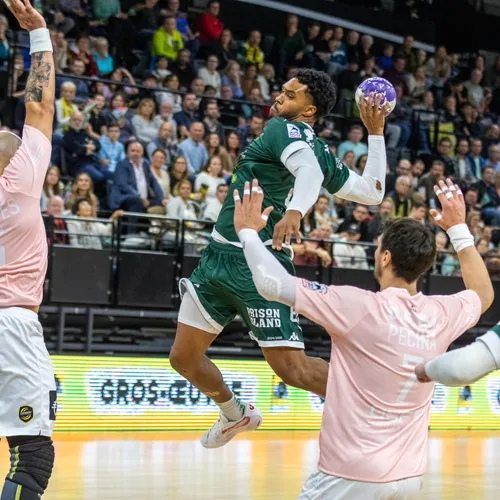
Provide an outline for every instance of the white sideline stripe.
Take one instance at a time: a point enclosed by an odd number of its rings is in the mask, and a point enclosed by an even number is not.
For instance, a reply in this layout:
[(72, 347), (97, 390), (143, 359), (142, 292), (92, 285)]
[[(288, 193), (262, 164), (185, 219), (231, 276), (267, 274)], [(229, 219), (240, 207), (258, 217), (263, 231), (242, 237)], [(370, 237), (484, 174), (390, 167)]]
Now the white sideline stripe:
[[(400, 44), (403, 42), (403, 36), (398, 35), (388, 32), (326, 14), (322, 14), (314, 11), (272, 0), (236, 0), (236, 1), (270, 8), (284, 12), (331, 24), (340, 26), (347, 29), (359, 31), (363, 34), (368, 34), (382, 39)], [(415, 40), (414, 47), (418, 49), (422, 49), (428, 52), (435, 53), (435, 46)]]

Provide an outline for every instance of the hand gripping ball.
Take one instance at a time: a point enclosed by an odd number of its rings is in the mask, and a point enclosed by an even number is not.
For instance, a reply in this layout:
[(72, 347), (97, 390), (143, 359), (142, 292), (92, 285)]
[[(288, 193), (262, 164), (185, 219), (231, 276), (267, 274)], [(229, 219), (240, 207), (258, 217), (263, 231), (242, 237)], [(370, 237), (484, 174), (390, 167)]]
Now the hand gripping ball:
[(358, 108), (362, 97), (368, 99), (370, 93), (374, 93), (376, 98), (378, 94), (382, 94), (382, 97), (380, 105), (382, 107), (387, 103), (391, 106), (385, 113), (386, 117), (393, 111), (397, 101), (396, 92), (392, 84), (384, 78), (378, 77), (372, 77), (362, 82), (357, 89), (355, 94), (355, 98)]

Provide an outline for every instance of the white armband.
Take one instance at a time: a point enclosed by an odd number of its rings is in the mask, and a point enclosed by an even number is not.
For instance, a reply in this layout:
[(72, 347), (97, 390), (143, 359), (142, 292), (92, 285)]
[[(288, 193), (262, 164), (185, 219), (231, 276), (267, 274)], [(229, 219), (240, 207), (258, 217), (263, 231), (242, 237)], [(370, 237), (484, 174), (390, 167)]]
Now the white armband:
[(52, 42), (50, 36), (50, 31), (46, 28), (39, 28), (29, 32), (30, 42), (30, 55), (41, 52), (53, 52)]
[(465, 223), (461, 223), (463, 224), (458, 224), (451, 227), (446, 231), (454, 248), (457, 254), (464, 249), (470, 246), (474, 246), (474, 239), (468, 227)]

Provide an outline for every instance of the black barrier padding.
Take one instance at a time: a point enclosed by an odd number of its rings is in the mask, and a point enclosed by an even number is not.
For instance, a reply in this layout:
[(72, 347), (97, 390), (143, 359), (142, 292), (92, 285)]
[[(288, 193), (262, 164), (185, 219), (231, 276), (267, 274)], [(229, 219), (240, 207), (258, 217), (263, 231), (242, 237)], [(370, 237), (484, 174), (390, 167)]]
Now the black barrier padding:
[(52, 247), (52, 264), (50, 284), (50, 298), (52, 303), (59, 303), (101, 305), (110, 305), (112, 296), (110, 288), (112, 268), (111, 250), (99, 249), (76, 248), (56, 245)]
[(172, 307), (174, 303), (173, 297), (177, 271), (174, 256), (161, 253), (130, 251), (121, 250), (117, 275), (118, 283), (116, 297), (118, 307), (122, 306), (156, 308)]
[(182, 262), (182, 274), (181, 272), (183, 278), (189, 278), (198, 265), (200, 261), (201, 257), (199, 256), (189, 256), (185, 255)]
[(322, 272), (318, 270), (318, 266), (295, 266), (296, 272), (297, 277), (305, 279), (309, 281), (313, 281), (322, 282), (327, 277), (324, 277)]
[[(453, 277), (434, 275), (428, 277), (428, 285), (427, 295), (448, 295), (457, 293), (466, 289), (462, 278), (458, 277)], [(477, 325), (488, 326), (495, 325), (499, 320), (498, 312), (500, 311), (500, 281), (492, 281), (495, 292), (495, 298), (493, 303), (490, 307), (481, 317)]]
[(332, 267), (331, 270), (330, 279), (328, 284), (334, 285), (351, 286), (359, 287), (359, 288), (375, 292), (379, 290), (379, 287), (373, 275), (373, 271), (342, 268)]

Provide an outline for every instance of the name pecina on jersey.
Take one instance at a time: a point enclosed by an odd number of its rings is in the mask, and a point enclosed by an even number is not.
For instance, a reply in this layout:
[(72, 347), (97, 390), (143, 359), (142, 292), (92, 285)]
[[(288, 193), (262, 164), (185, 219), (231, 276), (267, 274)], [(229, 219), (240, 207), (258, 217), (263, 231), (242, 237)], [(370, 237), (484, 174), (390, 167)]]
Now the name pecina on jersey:
[(395, 325), (390, 325), (389, 332), (389, 341), (391, 342), (397, 341), (399, 345), (428, 351), (432, 351), (436, 350), (436, 346), (435, 335), (429, 333), (424, 331), (414, 331), (407, 327)]

